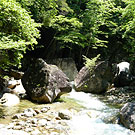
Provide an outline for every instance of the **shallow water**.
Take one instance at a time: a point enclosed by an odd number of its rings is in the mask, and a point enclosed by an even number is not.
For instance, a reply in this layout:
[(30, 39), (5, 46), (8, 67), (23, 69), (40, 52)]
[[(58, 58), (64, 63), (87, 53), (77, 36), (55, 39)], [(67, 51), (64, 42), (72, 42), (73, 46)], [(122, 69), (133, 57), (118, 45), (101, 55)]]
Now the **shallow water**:
[[(27, 100), (22, 100), (20, 104), (16, 106), (12, 107), (0, 107), (0, 123), (5, 124), (11, 122), (11, 118), (14, 114), (22, 112), (24, 109), (29, 108), (40, 108), (45, 106), (49, 106), (51, 107), (51, 111), (55, 111), (56, 112), (60, 110), (74, 110), (78, 113), (73, 114), (72, 119), (67, 121), (68, 127), (63, 130), (65, 131), (64, 135), (135, 135), (135, 132), (125, 128), (117, 123), (117, 114), (119, 113), (119, 109), (115, 107), (111, 106), (111, 107), (99, 99), (100, 98), (96, 95), (81, 92), (77, 92), (73, 91), (71, 93), (63, 95), (57, 102), (50, 104), (36, 104), (31, 102)], [(114, 120), (110, 119), (112, 118), (116, 119)], [(4, 120), (3, 116), (4, 117), (6, 118)]]
[(119, 111), (119, 109), (112, 107), (110, 107), (98, 99), (98, 97), (94, 95), (86, 93), (80, 92), (71, 92), (69, 96), (69, 98), (72, 98), (76, 100), (77, 102), (85, 107), (85, 109), (83, 109), (79, 112), (77, 116), (74, 116), (72, 120), (69, 123), (70, 129), (71, 127), (71, 132), (67, 134), (72, 135), (110, 135), (135, 135), (135, 132), (131, 131), (132, 130), (127, 129), (122, 126), (118, 124), (114, 124), (110, 122), (105, 122), (105, 121), (112, 117), (116, 117)]

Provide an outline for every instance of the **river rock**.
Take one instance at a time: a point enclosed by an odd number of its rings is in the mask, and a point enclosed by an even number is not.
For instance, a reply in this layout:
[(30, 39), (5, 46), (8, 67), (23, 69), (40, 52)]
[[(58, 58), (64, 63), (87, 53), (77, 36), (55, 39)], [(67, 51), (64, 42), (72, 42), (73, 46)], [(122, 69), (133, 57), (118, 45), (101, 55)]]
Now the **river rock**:
[(128, 103), (127, 103), (124, 105), (120, 111), (120, 120), (123, 125), (128, 128), (135, 131), (135, 102), (130, 102)]
[[(12, 79), (8, 81), (8, 88), (12, 89), (8, 91), (10, 92), (8, 93), (15, 93), (19, 95), (23, 94), (27, 93), (26, 92), (22, 84), (21, 79), (17, 80), (14, 80), (12, 77)], [(6, 91), (5, 90), (5, 92), (6, 92)]]
[(53, 64), (57, 66), (59, 67), (57, 68), (60, 68), (67, 76), (70, 80), (71, 81), (73, 81), (76, 76), (78, 73), (75, 62), (72, 58), (56, 58), (58, 59), (53, 59), (46, 61), (50, 64)]
[(39, 58), (31, 64), (27, 71), (25, 72), (23, 77), (22, 80), (23, 85), (26, 91), (26, 92), (31, 99), (38, 102), (43, 103), (53, 102), (56, 98), (65, 93), (70, 92), (72, 88), (71, 87), (69, 83), (69, 79), (67, 77), (57, 66), (53, 65), (47, 64), (43, 59)]
[(62, 111), (58, 112), (58, 116), (62, 119), (69, 120), (71, 119), (71, 112), (68, 110), (60, 110)]
[(110, 64), (108, 63), (110, 62), (102, 61), (104, 62), (99, 62), (94, 68), (93, 66), (93, 71), (91, 72), (88, 67), (84, 66), (80, 71), (76, 77), (75, 80), (75, 87), (76, 91), (81, 91), (93, 93), (99, 93), (97, 94), (104, 92), (108, 89), (111, 84), (114, 77), (112, 70), (112, 68)]
[(1, 105), (4, 106), (12, 106), (16, 105), (20, 103), (20, 100), (18, 96), (14, 94), (7, 93), (6, 92), (0, 100)]

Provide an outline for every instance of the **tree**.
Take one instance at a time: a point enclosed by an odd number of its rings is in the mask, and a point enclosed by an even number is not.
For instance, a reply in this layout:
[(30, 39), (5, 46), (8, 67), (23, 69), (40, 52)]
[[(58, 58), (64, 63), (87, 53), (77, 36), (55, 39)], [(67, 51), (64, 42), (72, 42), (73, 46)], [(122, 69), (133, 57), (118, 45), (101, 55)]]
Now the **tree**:
[(20, 4), (14, 0), (1, 0), (0, 3), (0, 66), (3, 68), (9, 68), (12, 66), (19, 66), (20, 62), (20, 60), (23, 56), (23, 54), (26, 50), (28, 48), (32, 48), (33, 46), (33, 45), (37, 44), (36, 38), (39, 38), (40, 36), (39, 31), (37, 28), (41, 26), (40, 24), (36, 23), (35, 22), (31, 17), (27, 11), (23, 8), (22, 8)]
[(125, 4), (125, 8), (123, 10), (122, 14), (122, 18), (123, 22), (122, 20), (121, 30), (123, 33), (123, 39), (127, 39), (125, 40), (127, 41), (124, 47), (129, 54), (130, 55), (129, 60), (135, 60), (135, 54), (134, 56), (135, 48), (135, 1), (133, 0), (123, 0), (123, 1)]

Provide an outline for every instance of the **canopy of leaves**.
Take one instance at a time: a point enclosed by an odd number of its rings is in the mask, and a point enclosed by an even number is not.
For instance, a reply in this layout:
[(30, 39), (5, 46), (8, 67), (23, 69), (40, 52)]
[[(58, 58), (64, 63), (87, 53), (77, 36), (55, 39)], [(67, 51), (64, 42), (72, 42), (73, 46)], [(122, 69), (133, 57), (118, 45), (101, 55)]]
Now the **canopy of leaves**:
[[(41, 26), (40, 25), (40, 24), (35, 23), (34, 21), (26, 10), (21, 7), (21, 5), (14, 0), (1, 0), (0, 3), (0, 58), (0, 66), (5, 67), (11, 67), (8, 65), (14, 65), (19, 64), (20, 59), (23, 55), (21, 54), (27, 49), (29, 45), (37, 44), (36, 38), (38, 38), (40, 37), (39, 30), (36, 28)], [(6, 56), (3, 58), (1, 57)]]
[[(116, 54), (117, 50), (125, 50), (130, 55), (129, 59), (134, 58), (135, 44), (135, 0), (67, 0), (5, 0), (0, 0), (0, 61), (0, 65), (10, 67), (12, 62), (14, 66), (18, 63), (23, 56), (22, 53), (28, 48), (34, 47), (32, 45), (38, 44), (36, 39), (40, 37), (38, 27), (44, 27), (48, 29), (53, 29), (55, 33), (52, 40), (54, 40), (57, 42), (49, 42), (52, 46), (60, 50), (65, 47), (70, 49), (81, 48), (93, 50), (94, 48), (102, 52), (100, 54), (112, 55)], [(82, 53), (79, 49), (76, 54), (79, 53), (78, 57), (83, 54), (86, 55), (84, 50)]]

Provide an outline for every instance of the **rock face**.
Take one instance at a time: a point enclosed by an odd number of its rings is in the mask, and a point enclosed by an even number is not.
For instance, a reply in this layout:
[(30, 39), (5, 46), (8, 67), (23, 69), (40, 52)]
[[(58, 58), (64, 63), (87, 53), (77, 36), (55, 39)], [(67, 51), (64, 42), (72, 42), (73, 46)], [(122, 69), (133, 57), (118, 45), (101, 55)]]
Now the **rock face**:
[(78, 73), (75, 62), (74, 61), (72, 58), (60, 58), (56, 59), (53, 59), (48, 61), (49, 64), (53, 64), (57, 66), (59, 67), (57, 68), (60, 68), (67, 76), (70, 80), (71, 81), (73, 81), (77, 74)]
[(110, 85), (112, 81), (113, 77), (112, 69), (109, 63), (107, 62), (101, 62), (97, 64), (93, 69), (92, 73), (90, 73), (90, 71), (86, 66), (82, 68), (78, 74), (75, 79), (75, 87), (76, 91), (81, 91), (93, 93), (98, 93), (98, 94), (103, 92), (107, 90)]
[(120, 111), (120, 120), (123, 125), (128, 128), (135, 131), (135, 102), (130, 102), (128, 103), (127, 103), (124, 105)]
[(40, 58), (38, 59), (30, 65), (29, 69), (25, 72), (23, 77), (22, 79), (22, 83), (26, 91), (26, 92), (31, 99), (38, 102), (44, 103), (53, 102), (55, 99), (56, 98), (64, 93), (70, 92), (72, 88), (71, 87), (69, 84), (69, 80), (66, 76), (58, 67), (54, 65), (50, 65), (46, 63), (43, 59)]

